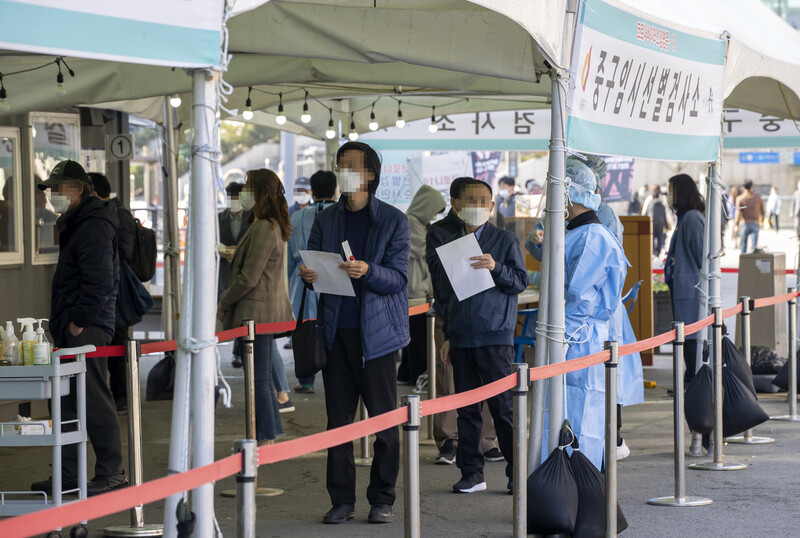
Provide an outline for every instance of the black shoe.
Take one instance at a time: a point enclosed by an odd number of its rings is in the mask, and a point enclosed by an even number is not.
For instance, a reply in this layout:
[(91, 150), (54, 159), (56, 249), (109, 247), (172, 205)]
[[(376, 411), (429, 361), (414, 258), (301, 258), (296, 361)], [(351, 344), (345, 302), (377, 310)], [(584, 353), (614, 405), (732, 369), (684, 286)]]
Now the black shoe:
[(368, 518), (368, 522), (373, 524), (384, 523), (391, 523), (393, 520), (393, 507), (390, 505), (377, 503), (371, 506)]
[(512, 495), (513, 493), (513, 478), (509, 478), (507, 484), (507, 494)]
[(234, 356), (232, 360), (232, 366), (235, 368), (242, 368), (243, 363), (240, 357)]
[(471, 493), (486, 490), (487, 486), (482, 472), (476, 472), (469, 475), (461, 477), (463, 478), (453, 486), (453, 493)]
[(291, 340), (290, 340), (285, 344), (284, 344), (283, 348), (286, 349), (293, 349), (293, 345)]
[(350, 504), (339, 504), (333, 506), (325, 515), (323, 519), (323, 523), (328, 524), (340, 524), (345, 522), (354, 518), (354, 505)]
[(440, 449), (435, 461), (436, 461), (436, 464), (445, 465), (443, 464), (451, 465), (455, 463), (456, 459), (456, 449), (454, 445), (454, 441), (451, 439), (447, 439), (444, 443)]
[[(45, 480), (32, 483), (30, 489), (35, 492), (44, 492), (49, 496), (53, 496), (53, 491), (52, 476)], [(76, 489), (79, 487), (75, 481), (62, 481), (62, 491), (66, 491)]]
[(115, 405), (117, 414), (120, 415), (126, 415), (127, 413), (127, 400), (125, 399), (121, 399), (116, 401), (115, 400)]
[(501, 451), (496, 447), (491, 448), (491, 449), (484, 453), (484, 460), (491, 462), (497, 462), (506, 461)]
[(124, 471), (120, 475), (105, 476), (97, 475), (87, 483), (87, 494), (89, 497), (128, 486), (128, 479)]

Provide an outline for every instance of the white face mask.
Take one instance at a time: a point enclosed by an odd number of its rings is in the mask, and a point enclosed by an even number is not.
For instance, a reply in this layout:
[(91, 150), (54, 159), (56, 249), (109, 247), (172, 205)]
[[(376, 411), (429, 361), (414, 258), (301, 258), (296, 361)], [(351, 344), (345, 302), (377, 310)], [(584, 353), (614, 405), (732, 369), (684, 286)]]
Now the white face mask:
[(362, 184), (361, 174), (350, 169), (344, 168), (338, 172), (339, 188), (342, 193), (352, 193), (359, 192)]
[(294, 201), (301, 205), (305, 205), (309, 203), (310, 201), (311, 196), (310, 195), (306, 193), (301, 193), (303, 194), (294, 194)]
[(490, 219), (491, 210), (484, 207), (464, 207), (459, 213), (458, 215), (461, 220), (472, 227), (479, 227), (486, 223)]
[(508, 198), (510, 193), (508, 189), (502, 189), (500, 190), (499, 191), (499, 196), (504, 199)]
[(249, 211), (253, 208), (255, 204), (255, 200), (254, 196), (252, 192), (247, 190), (242, 190), (239, 196), (239, 201), (242, 208)]
[(230, 208), (231, 212), (236, 213), (240, 212), (242, 209), (242, 205), (240, 200), (238, 199), (231, 199), (230, 202)]
[(53, 207), (54, 211), (59, 214), (64, 214), (68, 209), (72, 200), (68, 196), (54, 193), (51, 193), (50, 198), (50, 202)]

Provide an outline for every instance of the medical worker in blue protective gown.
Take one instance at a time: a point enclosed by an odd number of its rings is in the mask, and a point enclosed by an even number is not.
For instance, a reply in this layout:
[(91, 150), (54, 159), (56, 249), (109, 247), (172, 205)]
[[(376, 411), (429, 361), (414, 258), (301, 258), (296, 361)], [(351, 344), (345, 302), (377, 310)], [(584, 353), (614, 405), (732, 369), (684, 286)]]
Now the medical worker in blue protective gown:
[[(567, 162), (567, 176), (569, 180), (567, 215), (568, 222), (565, 237), (565, 318), (568, 360), (582, 357), (603, 350), (605, 341), (616, 340), (622, 343), (632, 343), (635, 339), (620, 299), (628, 264), (621, 246), (615, 237), (600, 221), (596, 212), (600, 204), (600, 197), (595, 193), (597, 182), (594, 173), (580, 158), (570, 157)], [(604, 449), (605, 409), (605, 367), (602, 364), (566, 374), (566, 391), (565, 414), (579, 439), (581, 450), (597, 467), (601, 469)], [(640, 359), (637, 354), (621, 359), (618, 371), (618, 403), (628, 405), (643, 401), (643, 384)], [(529, 248), (541, 242), (533, 231), (526, 246), (535, 253), (537, 249)]]

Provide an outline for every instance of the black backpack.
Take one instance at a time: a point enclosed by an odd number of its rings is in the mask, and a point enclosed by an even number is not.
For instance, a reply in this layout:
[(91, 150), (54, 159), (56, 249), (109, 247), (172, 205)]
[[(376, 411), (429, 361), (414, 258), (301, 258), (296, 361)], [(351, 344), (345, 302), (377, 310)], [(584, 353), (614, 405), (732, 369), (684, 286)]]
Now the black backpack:
[(135, 219), (134, 234), (134, 250), (130, 266), (137, 278), (142, 282), (146, 282), (152, 279), (155, 273), (157, 256), (156, 233), (151, 229), (147, 228), (142, 225), (139, 219)]

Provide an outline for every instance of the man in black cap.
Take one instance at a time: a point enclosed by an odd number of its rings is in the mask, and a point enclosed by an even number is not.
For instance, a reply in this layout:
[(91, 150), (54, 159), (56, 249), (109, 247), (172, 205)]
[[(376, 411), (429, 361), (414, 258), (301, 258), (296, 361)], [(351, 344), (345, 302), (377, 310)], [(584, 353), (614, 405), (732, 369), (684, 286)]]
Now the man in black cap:
[[(118, 219), (116, 207), (92, 195), (94, 185), (80, 164), (70, 160), (58, 163), (47, 180), (38, 185), (39, 190), (50, 189), (50, 201), (56, 213), (60, 213), (57, 225), (59, 236), (59, 257), (52, 283), (51, 300), (50, 330), (55, 346), (60, 348), (77, 347), (85, 345), (108, 346), (115, 332), (115, 305), (119, 279), (118, 257), (116, 232)], [(92, 403), (86, 407), (86, 429), (96, 456), (95, 475), (87, 484), (87, 493), (91, 496), (127, 485), (128, 481), (122, 466), (120, 431), (114, 401), (107, 382), (107, 358), (91, 358), (86, 361), (86, 401)], [(62, 484), (64, 490), (77, 488), (77, 444), (62, 448)], [(75, 377), (69, 395), (62, 398), (62, 421), (77, 419)], [(52, 493), (52, 478), (44, 481), (32, 483), (31, 490)]]
[(289, 209), (289, 213), (290, 217), (297, 211), (308, 206), (312, 199), (312, 193), (310, 181), (310, 178), (302, 176), (295, 179), (293, 190), (293, 195), (294, 203)]
[[(447, 280), (435, 249), (447, 242), (450, 237), (460, 232), (463, 224), (458, 215), (462, 208), (460, 192), (463, 185), (473, 179), (466, 177), (459, 177), (452, 181), (450, 188), (450, 199), (451, 209), (443, 219), (430, 225), (426, 238), (426, 257), (434, 290), (434, 308), (436, 315), (435, 333), (436, 349), (440, 349), (445, 340), (443, 329), (445, 318), (444, 303), (440, 292), (442, 288), (441, 279)], [(454, 464), (456, 460), (456, 451), (458, 442), (457, 415), (456, 410), (434, 415), (434, 439), (440, 451), (436, 459), (437, 464)], [(504, 461), (503, 455), (495, 445), (495, 433), (493, 420), (486, 406), (483, 411), (483, 430), (481, 436), (481, 448), (486, 461)], [(438, 397), (455, 394), (452, 365), (443, 363), (437, 352), (436, 393)]]

